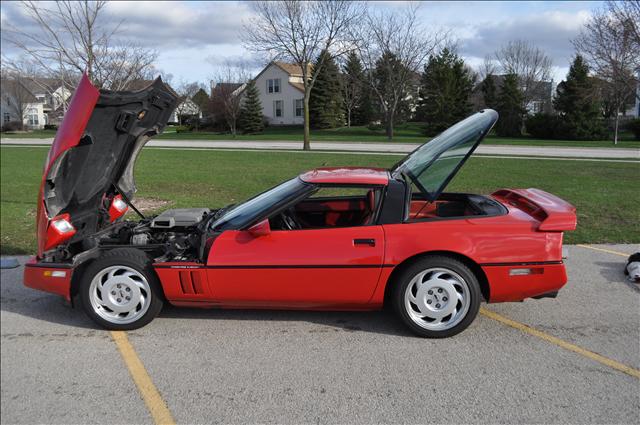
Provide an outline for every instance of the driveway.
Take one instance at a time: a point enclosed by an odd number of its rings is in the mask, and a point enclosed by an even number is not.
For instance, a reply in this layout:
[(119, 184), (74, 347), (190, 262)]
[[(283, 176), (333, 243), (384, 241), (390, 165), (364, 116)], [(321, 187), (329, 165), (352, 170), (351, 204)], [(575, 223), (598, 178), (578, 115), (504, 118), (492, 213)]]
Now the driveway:
[(167, 308), (149, 326), (132, 332), (110, 333), (96, 328), (81, 312), (71, 309), (55, 296), (27, 289), (21, 284), (21, 268), (1, 270), (1, 398), (3, 423), (154, 423), (175, 421), (179, 423), (426, 423), (470, 423), (485, 422), (534, 423), (638, 423), (640, 407), (640, 287), (625, 280), (622, 272), (627, 254), (640, 250), (640, 245), (568, 246), (569, 282), (556, 299), (529, 300), (519, 303), (488, 305), (470, 328), (452, 339), (432, 340), (413, 337), (392, 315), (382, 313), (199, 310)]
[[(640, 149), (583, 148), (579, 147), (549, 147), (502, 145), (480, 145), (475, 154), (494, 156), (499, 155), (535, 157), (579, 158), (623, 159), (640, 159)], [(273, 150), (302, 150), (302, 142), (280, 141), (245, 141), (223, 140), (174, 140), (162, 139), (160, 140), (151, 140), (146, 146), (151, 147), (180, 148), (244, 149)], [(335, 151), (381, 153), (408, 153), (414, 150), (420, 144), (396, 143), (360, 143), (338, 142), (311, 142), (312, 149), (319, 151)], [(4, 138), (0, 140), (0, 144), (11, 145), (48, 145), (52, 144), (52, 139), (18, 139)]]

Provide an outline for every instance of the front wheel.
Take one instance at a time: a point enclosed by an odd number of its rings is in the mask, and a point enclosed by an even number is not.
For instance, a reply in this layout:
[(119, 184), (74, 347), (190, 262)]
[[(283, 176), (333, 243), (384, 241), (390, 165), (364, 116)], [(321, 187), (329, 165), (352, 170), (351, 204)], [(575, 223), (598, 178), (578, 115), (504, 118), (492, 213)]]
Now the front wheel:
[(452, 336), (466, 329), (473, 321), (478, 313), (481, 299), (481, 293), (477, 278), (469, 268), (458, 260), (449, 257), (439, 256), (430, 256), (422, 259), (409, 266), (400, 275), (396, 284), (393, 296), (393, 302), (396, 312), (407, 326), (416, 334), (424, 337), (441, 338)]
[(85, 270), (80, 289), (80, 299), (84, 310), (91, 319), (102, 327), (112, 330), (130, 330), (139, 328), (147, 324), (156, 317), (162, 308), (163, 303), (160, 294), (160, 287), (157, 277), (149, 259), (143, 252), (133, 249), (115, 249), (104, 254)]

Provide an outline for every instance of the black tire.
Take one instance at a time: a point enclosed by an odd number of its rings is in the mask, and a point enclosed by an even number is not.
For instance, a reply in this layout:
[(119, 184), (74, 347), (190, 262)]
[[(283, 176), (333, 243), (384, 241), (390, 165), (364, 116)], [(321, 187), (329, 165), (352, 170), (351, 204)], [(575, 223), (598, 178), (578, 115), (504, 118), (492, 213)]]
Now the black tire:
[[(153, 320), (159, 313), (163, 306), (163, 296), (161, 286), (150, 259), (145, 253), (139, 250), (128, 248), (118, 248), (106, 252), (86, 268), (81, 278), (79, 292), (80, 304), (89, 318), (102, 327), (109, 330), (131, 330), (141, 328)], [(115, 323), (100, 316), (92, 305), (90, 291), (92, 281), (98, 274), (111, 267), (121, 266), (132, 269), (144, 278), (149, 287), (149, 294), (144, 298), (149, 302), (145, 312), (130, 323)]]
[[(412, 332), (422, 337), (435, 338), (446, 338), (460, 333), (472, 323), (478, 313), (482, 297), (477, 277), (465, 264), (453, 258), (439, 255), (434, 255), (419, 259), (402, 270), (393, 283), (392, 304), (396, 313)], [(461, 313), (456, 324), (449, 328), (439, 330), (426, 328), (418, 324), (419, 319), (412, 319), (411, 312), (407, 309), (411, 308), (418, 312), (418, 307), (405, 300), (405, 295), (412, 296), (406, 292), (413, 279), (423, 272), (432, 269), (445, 269), (453, 272), (463, 279), (468, 289), (468, 307), (465, 314)], [(417, 293), (412, 295), (417, 299)], [(462, 306), (461, 301), (458, 305)]]

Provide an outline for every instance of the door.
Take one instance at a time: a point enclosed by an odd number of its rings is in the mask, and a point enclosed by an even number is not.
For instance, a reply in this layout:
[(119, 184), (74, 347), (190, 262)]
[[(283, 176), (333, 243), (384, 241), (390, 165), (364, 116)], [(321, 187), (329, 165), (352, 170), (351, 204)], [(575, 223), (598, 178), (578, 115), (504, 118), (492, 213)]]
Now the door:
[(381, 225), (298, 230), (275, 230), (263, 236), (255, 236), (246, 231), (224, 231), (214, 242), (208, 257), (207, 269), (215, 300), (224, 304), (241, 306), (322, 307), (355, 306), (368, 303), (375, 289), (383, 266), (384, 234)]

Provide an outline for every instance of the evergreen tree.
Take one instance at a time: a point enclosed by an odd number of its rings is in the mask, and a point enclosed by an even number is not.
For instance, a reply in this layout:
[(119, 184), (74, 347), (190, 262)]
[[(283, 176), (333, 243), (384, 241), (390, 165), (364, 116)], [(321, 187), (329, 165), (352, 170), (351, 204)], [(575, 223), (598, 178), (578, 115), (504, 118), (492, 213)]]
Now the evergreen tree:
[(348, 125), (363, 125), (370, 123), (372, 112), (370, 90), (364, 74), (362, 65), (356, 53), (352, 51), (349, 55), (343, 69), (342, 87), (343, 93), (344, 114)]
[(426, 134), (431, 135), (439, 133), (469, 115), (471, 111), (471, 105), (469, 100), (474, 84), (474, 77), (461, 58), (453, 52), (446, 48), (436, 56), (431, 56), (424, 69), (421, 79), (417, 112), (418, 120), (426, 122), (425, 130)]
[(554, 107), (559, 113), (562, 120), (557, 137), (573, 139), (594, 140), (606, 137), (606, 131), (601, 112), (601, 105), (597, 98), (593, 79), (588, 75), (589, 68), (582, 56), (577, 55), (572, 64), (566, 79), (557, 86), (557, 95), (554, 101)]
[(314, 128), (322, 129), (338, 127), (344, 125), (342, 93), (339, 70), (335, 62), (327, 52), (322, 52), (313, 67), (320, 67), (313, 87), (310, 94), (309, 103), (310, 124)]
[(488, 74), (479, 86), (483, 95), (483, 99), (485, 107), (488, 108), (495, 109), (497, 104), (497, 91), (493, 75)]
[[(373, 84), (376, 88), (376, 98), (374, 102), (375, 107), (374, 114), (380, 116), (385, 127), (385, 132), (390, 142), (393, 139), (394, 125), (409, 119), (411, 112), (410, 98), (414, 87), (409, 82), (403, 83), (399, 80), (398, 76), (407, 74), (408, 70), (399, 58), (393, 53), (386, 50), (376, 62), (376, 66), (373, 72)], [(393, 106), (392, 102), (387, 101), (383, 104), (381, 98), (389, 100), (397, 99), (397, 103)]]
[(497, 123), (496, 128), (498, 135), (503, 136), (517, 137), (521, 136), (521, 132), (523, 124), (523, 117), (524, 111), (522, 107), (523, 100), (523, 96), (518, 84), (518, 78), (516, 74), (511, 73), (504, 76), (502, 87), (498, 97), (496, 107), (500, 117)]
[(259, 92), (254, 80), (250, 80), (245, 89), (245, 96), (240, 113), (240, 123), (244, 133), (247, 134), (262, 132), (264, 127), (261, 100), (260, 102)]

